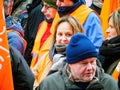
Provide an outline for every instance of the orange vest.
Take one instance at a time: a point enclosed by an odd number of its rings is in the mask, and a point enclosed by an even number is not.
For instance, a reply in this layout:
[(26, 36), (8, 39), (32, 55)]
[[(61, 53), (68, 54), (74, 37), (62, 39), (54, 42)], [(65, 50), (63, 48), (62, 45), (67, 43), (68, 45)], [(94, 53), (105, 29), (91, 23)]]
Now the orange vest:
[[(84, 24), (88, 16), (93, 10), (89, 8), (85, 5), (82, 5), (75, 10), (75, 11), (70, 14), (70, 15), (75, 17), (79, 20), (81, 24)], [(60, 18), (58, 14), (59, 13), (57, 13), (54, 20), (52, 24), (51, 31), (52, 34), (54, 34), (54, 29), (56, 24), (59, 20)]]
[(41, 47), (42, 48), (39, 48), (41, 43), (40, 42), (42, 38), (42, 37), (46, 31), (47, 27), (47, 22), (45, 21), (44, 20), (41, 24), (41, 26), (37, 33), (34, 44), (33, 51), (32, 49), (33, 56), (32, 61), (30, 67), (35, 76), (36, 81), (35, 81), (36, 83), (35, 84), (41, 83), (39, 82), (44, 78), (45, 78), (49, 71), (52, 64), (52, 63), (49, 57), (49, 51), (51, 47), (52, 43), (51, 40), (51, 36), (48, 37)]

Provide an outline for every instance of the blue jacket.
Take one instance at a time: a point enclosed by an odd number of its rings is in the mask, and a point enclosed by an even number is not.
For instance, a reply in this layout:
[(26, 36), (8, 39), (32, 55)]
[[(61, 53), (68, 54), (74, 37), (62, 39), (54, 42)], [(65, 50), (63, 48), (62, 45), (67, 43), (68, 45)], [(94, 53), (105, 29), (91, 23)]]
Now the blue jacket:
[(23, 30), (20, 24), (21, 23), (16, 22), (18, 21), (13, 20), (13, 19), (10, 15), (5, 18), (6, 22), (6, 26), (8, 39), (8, 43), (12, 46), (19, 50), (21, 53), (23, 55), (25, 47), (24, 48), (24, 43), (21, 37), (25, 36), (24, 35)]

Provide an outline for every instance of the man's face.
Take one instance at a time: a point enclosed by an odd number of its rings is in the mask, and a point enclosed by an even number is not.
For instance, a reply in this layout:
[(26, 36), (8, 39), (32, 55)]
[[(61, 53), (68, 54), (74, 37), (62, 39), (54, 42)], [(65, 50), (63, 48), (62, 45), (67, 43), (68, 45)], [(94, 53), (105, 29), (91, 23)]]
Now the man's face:
[(43, 7), (42, 7), (41, 11), (45, 16), (48, 20), (53, 19), (54, 18), (57, 11), (58, 10), (54, 8), (45, 3), (43, 3)]
[(70, 70), (70, 71), (72, 74), (74, 79), (79, 80), (82, 82), (90, 82), (93, 78), (95, 76), (96, 68), (97, 64), (96, 66), (96, 58), (94, 57), (90, 58), (89, 58), (78, 62), (73, 64), (69, 64)]
[(60, 7), (61, 6), (69, 6), (73, 4), (74, 3), (70, 0), (57, 0), (56, 3), (56, 5)]

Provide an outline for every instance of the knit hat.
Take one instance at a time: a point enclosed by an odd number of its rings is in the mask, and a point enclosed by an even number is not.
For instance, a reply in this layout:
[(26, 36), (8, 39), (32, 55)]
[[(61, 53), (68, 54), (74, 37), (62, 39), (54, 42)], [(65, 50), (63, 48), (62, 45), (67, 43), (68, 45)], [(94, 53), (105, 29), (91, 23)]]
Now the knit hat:
[(54, 8), (57, 8), (56, 1), (57, 0), (41, 0), (50, 6)]
[(85, 35), (81, 33), (76, 33), (78, 34), (73, 35), (69, 43), (67, 48), (66, 49), (66, 62), (69, 64), (75, 63), (91, 57), (97, 57), (98, 54), (93, 44)]

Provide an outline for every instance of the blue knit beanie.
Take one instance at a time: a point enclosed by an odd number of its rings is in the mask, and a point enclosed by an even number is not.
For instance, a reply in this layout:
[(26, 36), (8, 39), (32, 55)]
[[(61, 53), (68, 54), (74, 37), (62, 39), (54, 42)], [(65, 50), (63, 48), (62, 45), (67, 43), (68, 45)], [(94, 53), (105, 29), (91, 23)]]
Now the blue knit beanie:
[(97, 57), (98, 54), (93, 44), (85, 35), (81, 33), (76, 33), (78, 34), (73, 35), (66, 49), (66, 62), (69, 64), (75, 63), (91, 57)]

